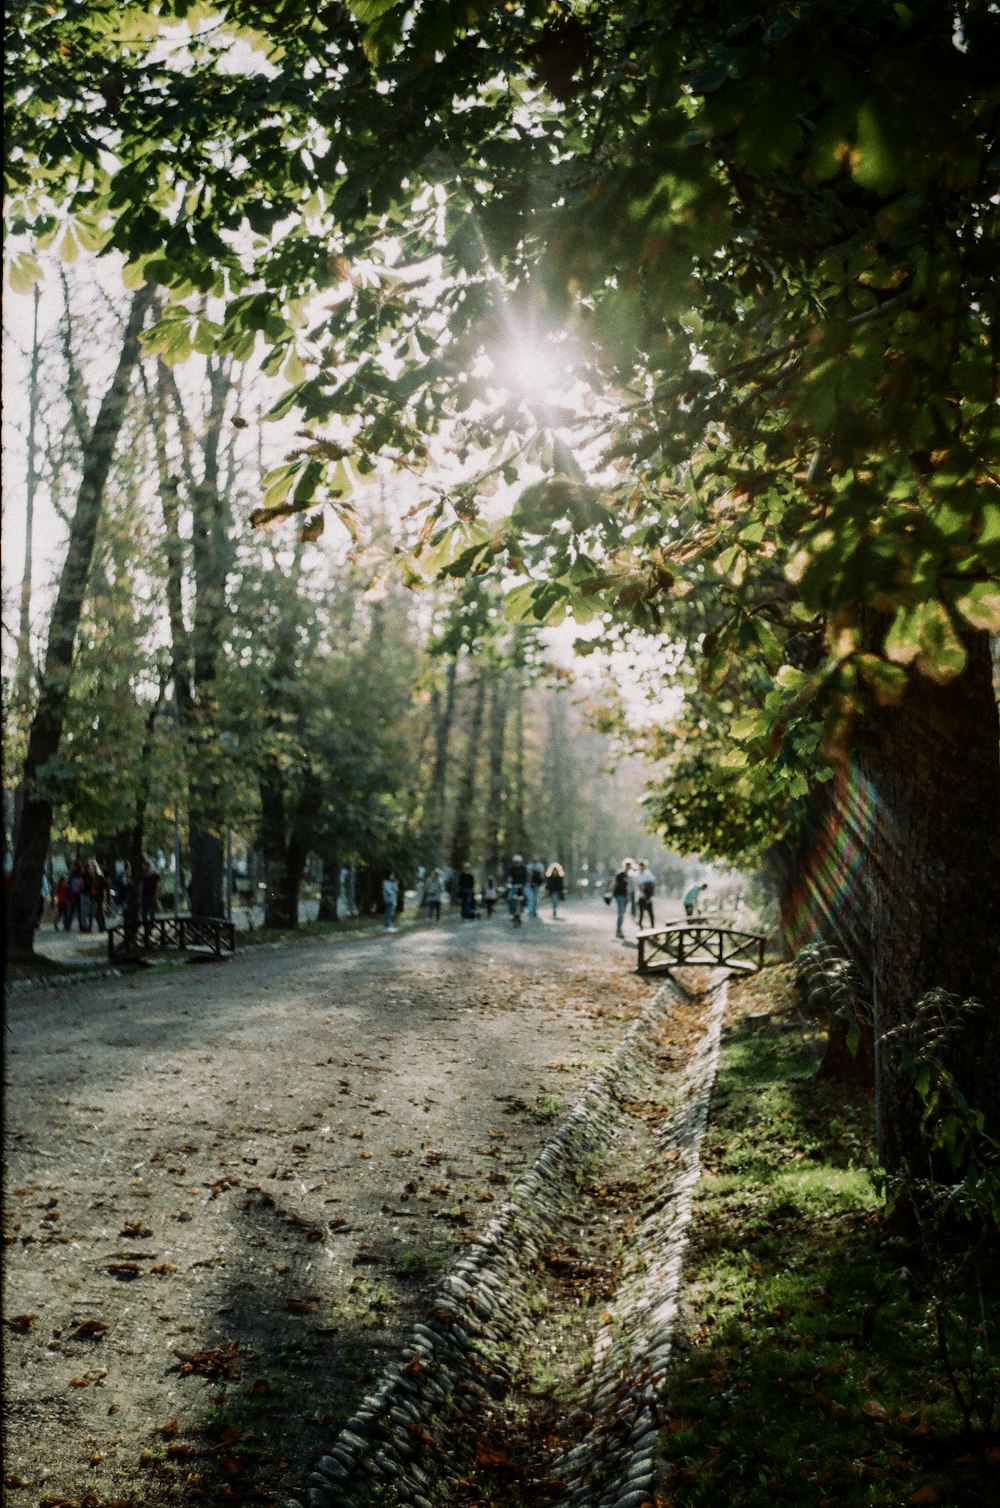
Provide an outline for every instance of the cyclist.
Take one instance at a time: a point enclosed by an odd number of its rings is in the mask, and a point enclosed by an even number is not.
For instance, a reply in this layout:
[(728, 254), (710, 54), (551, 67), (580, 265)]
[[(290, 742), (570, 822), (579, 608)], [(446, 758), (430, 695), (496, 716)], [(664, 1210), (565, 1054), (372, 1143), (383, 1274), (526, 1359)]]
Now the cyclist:
[(507, 902), (514, 925), (520, 925), (521, 913), (525, 902), (528, 877), (527, 867), (521, 854), (514, 854), (507, 876)]

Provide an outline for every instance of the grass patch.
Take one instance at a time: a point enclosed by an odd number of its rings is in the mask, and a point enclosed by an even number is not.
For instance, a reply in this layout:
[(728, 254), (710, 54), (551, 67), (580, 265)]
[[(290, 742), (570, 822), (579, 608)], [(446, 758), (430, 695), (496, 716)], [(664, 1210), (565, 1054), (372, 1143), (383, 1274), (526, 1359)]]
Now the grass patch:
[[(929, 1283), (920, 1254), (888, 1230), (870, 1177), (871, 1107), (866, 1099), (814, 1081), (815, 1048), (789, 1000), (786, 1009), (738, 1023), (727, 1033), (711, 1122), (704, 1146), (705, 1175), (696, 1197), (687, 1272), (686, 1348), (667, 1385), (667, 1500), (678, 1508), (738, 1501), (741, 1507), (854, 1508), (913, 1503), (978, 1508), (995, 1493), (1000, 1449), (967, 1435), (937, 1351)], [(989, 1334), (996, 1346), (999, 1281), (996, 1242), (968, 1279), (994, 1322)]]

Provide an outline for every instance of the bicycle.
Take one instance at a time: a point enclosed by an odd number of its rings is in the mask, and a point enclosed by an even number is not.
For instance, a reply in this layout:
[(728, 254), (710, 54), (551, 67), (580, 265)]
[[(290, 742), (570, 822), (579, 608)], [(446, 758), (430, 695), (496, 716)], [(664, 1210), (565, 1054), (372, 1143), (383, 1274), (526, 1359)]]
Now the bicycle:
[(526, 896), (524, 888), (520, 886), (512, 887), (508, 903), (510, 908), (512, 925), (519, 928), (522, 924), (521, 918), (526, 902)]

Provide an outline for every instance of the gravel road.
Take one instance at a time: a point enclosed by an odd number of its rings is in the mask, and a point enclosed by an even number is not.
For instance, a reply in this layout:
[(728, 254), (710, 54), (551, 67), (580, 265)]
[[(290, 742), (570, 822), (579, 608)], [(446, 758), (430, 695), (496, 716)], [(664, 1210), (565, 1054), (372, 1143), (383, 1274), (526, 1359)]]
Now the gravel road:
[(507, 1185), (538, 1153), (558, 1121), (656, 987), (634, 975), (634, 953), (613, 940), (613, 919), (600, 903), (574, 902), (555, 923), (543, 918), (514, 930), (507, 919), (408, 927), (398, 933), (247, 948), (228, 960), (10, 996), (6, 1011), (4, 1233), (5, 1484), (10, 1505), (273, 1503), (299, 1487), (318, 1451), (404, 1337), (442, 1275), (490, 1218)]

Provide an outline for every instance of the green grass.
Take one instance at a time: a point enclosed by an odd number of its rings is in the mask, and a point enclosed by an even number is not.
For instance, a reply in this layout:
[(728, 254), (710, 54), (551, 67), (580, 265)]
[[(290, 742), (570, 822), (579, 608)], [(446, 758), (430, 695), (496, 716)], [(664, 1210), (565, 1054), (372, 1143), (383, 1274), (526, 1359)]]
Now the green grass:
[[(664, 1492), (674, 1508), (735, 1502), (743, 1508), (859, 1508), (912, 1503), (979, 1508), (995, 1494), (1000, 1451), (962, 1435), (962, 1421), (937, 1354), (929, 1288), (920, 1253), (889, 1232), (870, 1177), (871, 1108), (866, 1099), (814, 1082), (815, 1046), (776, 1012), (764, 1028), (738, 1025), (728, 1034), (704, 1154), (706, 1173), (696, 1197), (688, 1264), (687, 1348), (669, 1378), (660, 1404), (669, 1421), (663, 1436), (670, 1465)], [(976, 1275), (996, 1322), (1000, 1286), (995, 1249)]]

